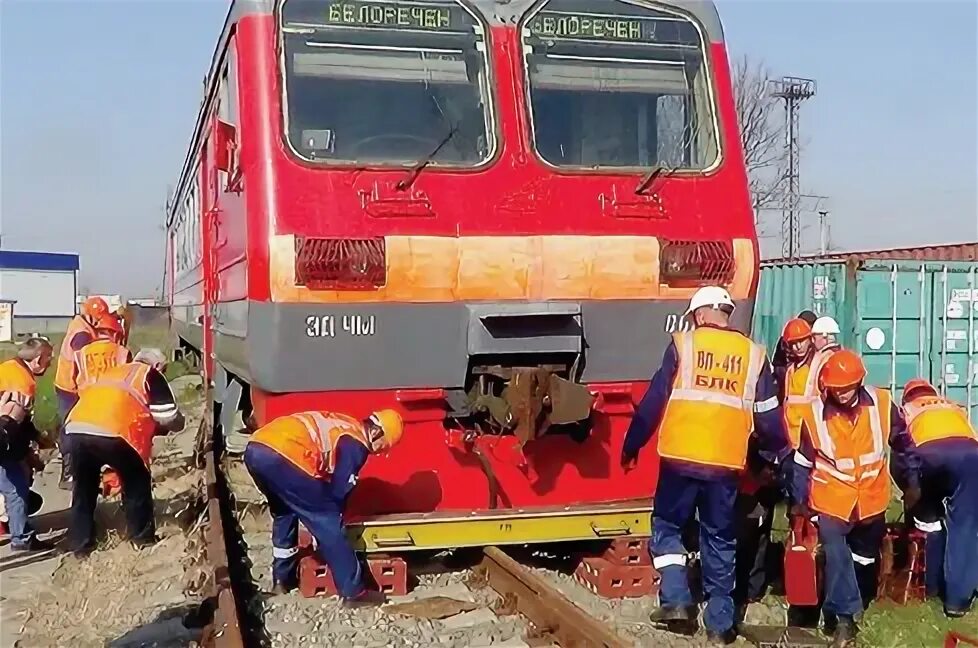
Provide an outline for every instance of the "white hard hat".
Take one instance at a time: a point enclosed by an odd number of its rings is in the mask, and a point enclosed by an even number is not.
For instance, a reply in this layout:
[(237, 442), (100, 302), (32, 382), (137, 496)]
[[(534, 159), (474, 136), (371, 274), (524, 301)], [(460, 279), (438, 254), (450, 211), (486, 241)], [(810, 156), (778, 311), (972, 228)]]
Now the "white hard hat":
[(706, 286), (696, 291), (689, 302), (689, 306), (686, 312), (687, 315), (702, 307), (706, 307), (717, 308), (721, 306), (727, 306), (735, 310), (735, 305), (728, 291), (721, 287), (715, 286)]
[(812, 333), (816, 335), (836, 335), (840, 334), (840, 329), (838, 323), (832, 317), (826, 316), (822, 316), (817, 319), (812, 326)]

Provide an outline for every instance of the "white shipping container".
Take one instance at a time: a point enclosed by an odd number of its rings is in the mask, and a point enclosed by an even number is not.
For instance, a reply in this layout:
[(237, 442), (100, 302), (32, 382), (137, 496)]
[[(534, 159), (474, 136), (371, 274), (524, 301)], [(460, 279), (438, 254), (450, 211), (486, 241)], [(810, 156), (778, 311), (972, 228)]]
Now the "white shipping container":
[(75, 313), (76, 284), (75, 271), (26, 270), (9, 268), (0, 270), (0, 294), (5, 299), (16, 301), (16, 317), (72, 318)]

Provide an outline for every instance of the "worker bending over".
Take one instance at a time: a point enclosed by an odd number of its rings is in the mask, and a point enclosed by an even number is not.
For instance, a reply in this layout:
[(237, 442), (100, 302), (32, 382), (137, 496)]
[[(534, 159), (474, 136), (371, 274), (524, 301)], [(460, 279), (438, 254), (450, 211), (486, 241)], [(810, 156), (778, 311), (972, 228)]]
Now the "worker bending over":
[(694, 294), (688, 308), (696, 330), (675, 334), (630, 425), (622, 451), (621, 462), (627, 471), (635, 465), (640, 450), (658, 430), (658, 452), (662, 459), (654, 505), (652, 541), (650, 547), (654, 565), (661, 575), (660, 606), (650, 618), (682, 634), (696, 630), (697, 613), (687, 581), (687, 552), (680, 533), (698, 511), (704, 587), (708, 600), (703, 621), (712, 642), (725, 643), (734, 640), (735, 501), (741, 472), (745, 467), (752, 429), (756, 431), (758, 452), (774, 465), (790, 452), (774, 381), (764, 348), (728, 326), (735, 306), (727, 291), (719, 287), (704, 287)]
[(2, 423), (6, 441), (0, 457), (0, 494), (4, 499), (11, 539), (11, 550), (16, 551), (46, 551), (53, 547), (37, 538), (28, 520), (33, 471), (43, 467), (33, 448), (41, 439), (32, 419), (33, 406), (36, 394), (36, 379), (47, 371), (52, 361), (53, 350), (51, 344), (43, 338), (30, 338), (20, 345), (17, 357), (0, 364), (0, 389), (5, 403), (4, 414), (8, 419)]
[(360, 564), (345, 536), (342, 517), (346, 501), (369, 454), (386, 451), (398, 443), (403, 431), (402, 417), (394, 410), (381, 410), (362, 421), (340, 414), (316, 411), (304, 412), (277, 418), (255, 432), (247, 444), (244, 456), (245, 464), (256, 485), (268, 500), (272, 516), (273, 570), (274, 593), (285, 593), (296, 586), (298, 554), (298, 521), (302, 522), (316, 540), (318, 552), (328, 566), (339, 594), (352, 606), (382, 604), (386, 599), (382, 592), (367, 590), (363, 583)]
[(905, 501), (912, 505), (919, 497), (919, 459), (901, 413), (887, 390), (863, 385), (867, 370), (859, 356), (848, 350), (839, 350), (826, 361), (818, 376), (821, 397), (808, 408), (803, 419), (800, 446), (794, 457), (795, 467), (792, 485), (793, 515), (807, 518), (816, 512), (820, 542), (825, 556), (824, 577), (824, 598), (825, 632), (833, 637), (833, 646), (848, 646), (858, 632), (856, 620), (875, 593), (878, 561), (885, 529), (885, 514), (891, 495), (886, 450), (887, 441), (895, 452), (904, 455), (906, 480)]
[(134, 361), (108, 369), (97, 380), (80, 391), (78, 402), (69, 413), (65, 434), (70, 438), (75, 467), (69, 534), (69, 549), (79, 556), (85, 556), (95, 547), (94, 514), (99, 494), (102, 465), (107, 465), (118, 473), (122, 484), (122, 498), (129, 539), (138, 547), (150, 545), (156, 542), (150, 467), (153, 439), (154, 435), (182, 431), (185, 419), (180, 412), (164, 375), (165, 357), (159, 349), (144, 349), (137, 354)]
[(102, 318), (109, 315), (108, 304), (101, 297), (89, 297), (82, 303), (78, 314), (70, 321), (62, 343), (57, 361), (54, 383), (60, 425), (62, 431), (59, 442), (62, 459), (61, 489), (69, 489), (72, 476), (71, 449), (68, 444), (70, 440), (64, 432), (64, 425), (71, 409), (78, 400), (78, 391), (75, 373), (75, 354), (97, 338), (95, 327)]
[[(970, 610), (978, 583), (978, 436), (964, 409), (939, 395), (936, 389), (926, 380), (917, 379), (907, 382), (903, 394), (903, 407), (908, 428), (920, 458), (921, 496), (919, 503), (908, 511), (908, 520), (912, 518), (915, 526), (926, 534), (926, 583), (928, 596), (943, 597), (946, 616), (954, 618), (964, 616)], [(913, 472), (906, 471), (908, 463), (902, 454), (894, 453), (892, 460), (892, 475), (902, 490), (912, 485)]]

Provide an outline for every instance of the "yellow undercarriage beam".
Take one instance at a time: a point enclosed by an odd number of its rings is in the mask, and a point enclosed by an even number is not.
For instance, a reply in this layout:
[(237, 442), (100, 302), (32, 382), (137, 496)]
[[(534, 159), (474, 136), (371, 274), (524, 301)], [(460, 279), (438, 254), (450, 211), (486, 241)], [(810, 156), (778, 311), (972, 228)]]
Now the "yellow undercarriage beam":
[(349, 525), (347, 532), (355, 550), (369, 552), (428, 550), (514, 544), (528, 544), (651, 536), (651, 501), (643, 500), (596, 506), (528, 509), (511, 509), (473, 512), (469, 514), (447, 513), (384, 516)]

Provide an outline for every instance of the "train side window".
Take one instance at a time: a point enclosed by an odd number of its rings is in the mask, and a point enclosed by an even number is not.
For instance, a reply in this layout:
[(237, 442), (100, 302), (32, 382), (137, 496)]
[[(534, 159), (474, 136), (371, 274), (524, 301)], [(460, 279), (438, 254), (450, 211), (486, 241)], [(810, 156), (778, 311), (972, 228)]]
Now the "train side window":
[(218, 93), (218, 123), (217, 142), (220, 185), (224, 192), (241, 193), (241, 171), (239, 159), (238, 111), (237, 72), (234, 37), (229, 41), (226, 62), (222, 72)]

